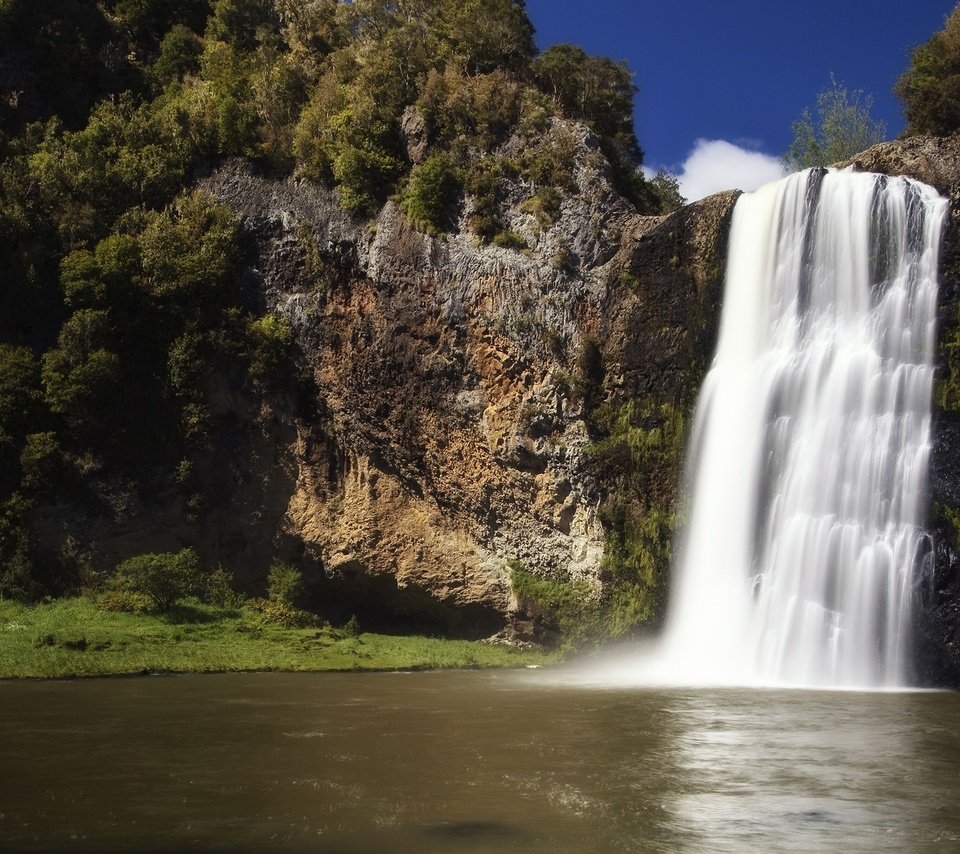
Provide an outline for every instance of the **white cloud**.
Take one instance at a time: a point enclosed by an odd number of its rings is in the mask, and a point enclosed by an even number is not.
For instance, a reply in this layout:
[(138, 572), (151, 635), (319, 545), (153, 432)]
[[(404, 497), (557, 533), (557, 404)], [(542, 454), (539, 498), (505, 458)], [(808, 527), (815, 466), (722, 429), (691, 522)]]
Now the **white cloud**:
[(787, 173), (778, 158), (758, 151), (746, 149), (724, 140), (697, 139), (692, 151), (684, 162), (678, 175), (681, 194), (689, 201), (695, 201), (713, 193), (736, 188), (746, 191), (752, 191), (769, 182), (780, 178)]

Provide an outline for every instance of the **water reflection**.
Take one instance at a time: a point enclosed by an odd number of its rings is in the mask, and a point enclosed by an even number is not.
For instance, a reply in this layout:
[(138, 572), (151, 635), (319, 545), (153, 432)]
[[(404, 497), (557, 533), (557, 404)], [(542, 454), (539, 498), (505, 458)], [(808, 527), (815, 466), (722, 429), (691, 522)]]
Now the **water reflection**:
[(52, 683), (0, 683), (0, 847), (4, 850), (166, 850), (196, 847), (220, 850), (475, 852), (502, 851), (845, 851), (954, 850), (960, 843), (960, 821), (955, 815), (960, 744), (954, 729), (960, 698), (952, 694), (857, 694), (759, 691), (701, 691), (560, 687), (519, 673), (440, 673), (436, 674), (248, 675)]
[[(684, 833), (689, 850), (724, 850), (724, 841), (734, 839), (751, 850), (784, 851), (834, 850), (841, 844), (846, 851), (911, 850), (921, 842), (960, 842), (960, 824), (956, 820), (942, 821), (930, 813), (930, 802), (943, 795), (944, 785), (956, 795), (955, 782), (930, 772), (937, 763), (914, 727), (916, 721), (957, 700), (954, 695), (746, 692), (695, 692), (677, 697), (670, 710), (678, 724), (673, 750), (678, 784), (667, 806), (678, 833)], [(952, 734), (936, 744), (937, 753), (947, 748), (956, 755), (957, 739)]]

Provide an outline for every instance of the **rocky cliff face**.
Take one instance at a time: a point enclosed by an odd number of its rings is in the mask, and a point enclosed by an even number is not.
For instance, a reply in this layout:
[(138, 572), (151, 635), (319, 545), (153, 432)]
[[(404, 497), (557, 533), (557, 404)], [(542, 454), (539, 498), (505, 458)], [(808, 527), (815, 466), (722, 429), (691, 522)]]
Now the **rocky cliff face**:
[[(689, 401), (712, 343), (727, 228), (737, 193), (722, 194), (665, 217), (638, 217), (613, 192), (606, 162), (587, 130), (570, 125), (577, 138), (573, 191), (565, 195), (556, 221), (546, 224), (523, 210), (524, 186), (508, 187), (506, 208), (510, 229), (523, 236), (528, 248), (521, 251), (480, 245), (465, 228), (441, 238), (417, 232), (392, 202), (369, 224), (349, 220), (332, 194), (312, 184), (259, 177), (242, 161), (228, 163), (204, 181), (204, 188), (238, 213), (249, 239), (248, 275), (268, 304), (292, 322), (312, 401), (307, 416), (290, 411), (281, 417), (297, 437), (280, 451), (293, 476), (283, 509), (264, 513), (279, 522), (273, 536), (294, 557), (315, 564), (348, 609), (381, 615), (394, 624), (405, 617), (477, 637), (508, 629), (527, 632), (513, 594), (508, 561), (556, 582), (580, 581), (599, 595), (606, 537), (599, 511), (616, 486), (594, 463), (591, 415), (598, 407), (642, 395), (659, 402)], [(659, 464), (660, 500), (672, 502), (677, 460)]]

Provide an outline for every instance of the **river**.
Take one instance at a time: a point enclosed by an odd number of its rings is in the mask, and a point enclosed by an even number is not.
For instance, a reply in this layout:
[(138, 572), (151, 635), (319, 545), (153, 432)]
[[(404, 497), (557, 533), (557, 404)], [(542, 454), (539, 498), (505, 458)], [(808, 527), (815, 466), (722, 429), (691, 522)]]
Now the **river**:
[(573, 688), (545, 682), (537, 672), (478, 672), (194, 675), (99, 680), (0, 683), (0, 851), (165, 851), (189, 849), (224, 851), (417, 852), (553, 851), (598, 852), (960, 851), (960, 695), (952, 693), (872, 693), (760, 690)]

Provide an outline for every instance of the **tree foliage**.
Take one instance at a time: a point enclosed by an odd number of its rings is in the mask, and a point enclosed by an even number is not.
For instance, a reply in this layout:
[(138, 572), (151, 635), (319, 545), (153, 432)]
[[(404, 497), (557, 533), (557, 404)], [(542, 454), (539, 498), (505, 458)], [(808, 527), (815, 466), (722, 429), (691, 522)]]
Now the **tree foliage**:
[(426, 124), (437, 147), (449, 149), (464, 145), (489, 153), (520, 121), (522, 86), (513, 75), (502, 70), (496, 70), (486, 74), (466, 75), (454, 66), (440, 71), (433, 70), (427, 77), (416, 105)]
[(403, 208), (414, 224), (430, 232), (441, 232), (449, 229), (462, 188), (460, 176), (448, 157), (443, 154), (434, 154), (429, 157), (412, 172), (401, 202)]
[(15, 493), (0, 503), (0, 599), (28, 600), (35, 597), (38, 592), (39, 585), (35, 577), (36, 572), (33, 557), (35, 542), (26, 518), (30, 505), (19, 493)]
[(0, 342), (0, 443), (12, 441), (14, 437), (22, 435), (27, 426), (31, 424), (36, 416), (36, 410), (39, 396), (38, 389), (38, 364), (30, 348)]
[(633, 130), (633, 77), (624, 65), (565, 44), (534, 58), (532, 31), (522, 3), (511, 0), (484, 0), (429, 2), (410, 1), (389, 5), (369, 1), (340, 5), (333, 19), (341, 26), (339, 38), (324, 37), (323, 44), (336, 46), (324, 57), (293, 136), (293, 154), (303, 175), (339, 187), (344, 206), (353, 213), (366, 214), (402, 183), (408, 169), (399, 126), (406, 110), (414, 104), (427, 125), (431, 153), (448, 155), (462, 171), (472, 167), (477, 152), (490, 153), (513, 129), (526, 127), (542, 131), (550, 114), (583, 121), (597, 134), (622, 191), (639, 203), (652, 203), (638, 169), (643, 158)]
[(116, 398), (119, 375), (119, 359), (116, 353), (108, 349), (112, 332), (108, 311), (93, 309), (81, 309), (74, 313), (61, 329), (57, 347), (47, 352), (43, 358), (42, 375), (46, 402), (52, 412), (63, 416), (70, 426), (86, 431), (104, 427), (103, 416), (109, 411), (111, 402)]
[(289, 606), (294, 606), (302, 596), (305, 590), (302, 572), (298, 569), (287, 563), (280, 561), (275, 561), (271, 564), (268, 574), (268, 599)]
[(164, 36), (159, 46), (159, 54), (149, 71), (150, 77), (156, 87), (161, 90), (170, 84), (180, 82), (189, 75), (195, 75), (199, 70), (203, 47), (201, 38), (191, 29), (181, 24), (176, 24)]
[(947, 135), (960, 130), (960, 6), (956, 6), (948, 16), (943, 29), (913, 50), (910, 65), (896, 83), (894, 91), (903, 104), (907, 121), (906, 135), (923, 134)]
[(29, 123), (57, 115), (66, 126), (74, 128), (83, 124), (91, 107), (106, 94), (116, 93), (137, 84), (137, 71), (122, 50), (123, 42), (110, 20), (96, 4), (77, 0), (42, 2), (35, 0), (7, 0), (0, 8), (0, 56), (2, 60), (4, 97), (0, 99), (0, 131), (18, 134)]
[(533, 28), (526, 14), (523, 3), (516, 0), (464, 0), (453, 2), (443, 2), (436, 18), (436, 25), (441, 37), (449, 46), (450, 60), (469, 74), (480, 74), (502, 69), (518, 72), (525, 69), (534, 52)]
[(634, 135), (633, 120), (633, 96), (637, 90), (630, 72), (625, 64), (603, 57), (590, 56), (578, 46), (562, 44), (549, 48), (533, 62), (533, 71), (546, 92), (552, 96), (565, 115), (585, 121), (605, 140), (615, 147), (619, 156), (626, 162), (638, 167), (643, 157)]
[(874, 98), (860, 90), (849, 90), (831, 76), (831, 86), (817, 94), (816, 116), (806, 107), (792, 126), (793, 140), (783, 160), (788, 169), (797, 170), (817, 166), (826, 166), (850, 157), (885, 139), (886, 128), (883, 122), (873, 120), (870, 114)]
[(111, 583), (115, 589), (128, 591), (146, 596), (157, 610), (163, 612), (168, 611), (184, 598), (201, 593), (205, 587), (201, 576), (198, 557), (192, 549), (188, 548), (175, 553), (158, 553), (142, 554), (123, 561), (116, 567)]
[(681, 195), (679, 181), (677, 176), (664, 170), (659, 170), (649, 182), (650, 188), (660, 202), (660, 212), (665, 214), (673, 212), (683, 206), (688, 201)]

